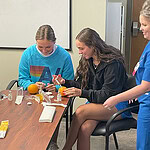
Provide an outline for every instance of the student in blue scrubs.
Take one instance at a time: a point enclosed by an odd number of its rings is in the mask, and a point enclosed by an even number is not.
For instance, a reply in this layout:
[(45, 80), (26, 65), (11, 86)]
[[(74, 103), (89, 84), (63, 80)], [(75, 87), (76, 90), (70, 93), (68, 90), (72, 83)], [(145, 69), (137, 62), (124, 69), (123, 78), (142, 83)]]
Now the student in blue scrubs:
[[(112, 97), (108, 98), (103, 105), (107, 108), (110, 109), (114, 106), (119, 102), (133, 99), (138, 98), (140, 105), (138, 116), (137, 135), (137, 150), (150, 150), (150, 41), (149, 41), (144, 50), (141, 56), (139, 61), (136, 66), (134, 70), (134, 74), (136, 75), (136, 80), (137, 86), (127, 91)], [(150, 0), (146, 0), (144, 4), (143, 5), (142, 10), (141, 10), (139, 19), (141, 24), (140, 30), (143, 32), (144, 38), (150, 40)]]

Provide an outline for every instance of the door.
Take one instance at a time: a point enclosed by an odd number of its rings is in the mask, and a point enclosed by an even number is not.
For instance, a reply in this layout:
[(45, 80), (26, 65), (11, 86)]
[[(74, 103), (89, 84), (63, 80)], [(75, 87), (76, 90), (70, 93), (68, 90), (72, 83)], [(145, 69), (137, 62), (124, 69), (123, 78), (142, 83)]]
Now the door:
[[(145, 0), (133, 0), (133, 4), (132, 19), (132, 30), (131, 45), (130, 61), (130, 73), (132, 73), (134, 68), (134, 67), (138, 61), (148, 41), (145, 39), (144, 38), (142, 32), (140, 31), (136, 28), (136, 27), (138, 23), (138, 28), (140, 28), (139, 17), (140, 11)], [(136, 31), (138, 30), (138, 32)]]
[[(111, 45), (115, 47), (120, 50), (123, 55), (124, 52), (125, 35), (124, 31), (125, 31), (126, 14), (126, 4), (124, 0), (107, 0), (106, 11), (106, 33), (105, 42), (109, 45)], [(115, 17), (115, 22), (114, 20)]]
[(130, 65), (131, 45), (131, 35), (132, 19), (132, 15), (131, 17), (132, 11), (132, 0), (107, 0), (106, 7), (106, 31), (105, 42), (109, 45), (111, 45), (119, 49), (125, 58), (126, 60), (126, 66), (127, 72), (131, 72), (129, 71)]

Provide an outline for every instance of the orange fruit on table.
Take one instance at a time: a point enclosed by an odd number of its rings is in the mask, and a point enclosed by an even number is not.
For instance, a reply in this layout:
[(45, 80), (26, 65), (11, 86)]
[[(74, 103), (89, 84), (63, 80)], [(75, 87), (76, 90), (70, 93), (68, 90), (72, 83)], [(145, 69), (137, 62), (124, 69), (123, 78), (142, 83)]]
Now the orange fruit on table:
[(30, 84), (27, 89), (30, 94), (34, 94), (38, 93), (38, 86), (35, 84)]
[(43, 95), (41, 94), (36, 94), (37, 97), (39, 97), (40, 101), (41, 104), (43, 101)]
[(68, 89), (64, 86), (61, 86), (58, 91), (60, 92), (61, 96), (65, 96), (64, 93), (63, 93), (65, 89)]

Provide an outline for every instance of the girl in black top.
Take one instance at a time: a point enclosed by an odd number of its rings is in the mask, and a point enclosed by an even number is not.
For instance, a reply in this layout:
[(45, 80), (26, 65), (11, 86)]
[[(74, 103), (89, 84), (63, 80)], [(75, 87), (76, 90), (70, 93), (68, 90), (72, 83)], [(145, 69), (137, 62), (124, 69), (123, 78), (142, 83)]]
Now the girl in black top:
[[(56, 78), (63, 85), (67, 87), (64, 94), (69, 97), (77, 96), (88, 99), (88, 104), (85, 104), (78, 107), (73, 116), (73, 119), (71, 125), (65, 145), (63, 150), (70, 150), (77, 139), (77, 146), (78, 150), (84, 150), (82, 149), (89, 150), (90, 148), (90, 136), (95, 128), (99, 121), (103, 120), (104, 121), (108, 120), (111, 116), (119, 110), (128, 107), (128, 102), (122, 102), (118, 104), (110, 110), (104, 108), (102, 104), (104, 103), (106, 99), (121, 92), (126, 90), (126, 85), (127, 77), (125, 69), (125, 65), (123, 57), (118, 49), (108, 45), (102, 40), (97, 32), (89, 28), (85, 28), (77, 35), (76, 40), (76, 45), (79, 50), (79, 54), (82, 55), (76, 72), (75, 81), (71, 80), (66, 80), (58, 76), (54, 76), (53, 82), (57, 85)], [(127, 112), (120, 116), (116, 119), (121, 119), (127, 117), (131, 117), (131, 113)]]

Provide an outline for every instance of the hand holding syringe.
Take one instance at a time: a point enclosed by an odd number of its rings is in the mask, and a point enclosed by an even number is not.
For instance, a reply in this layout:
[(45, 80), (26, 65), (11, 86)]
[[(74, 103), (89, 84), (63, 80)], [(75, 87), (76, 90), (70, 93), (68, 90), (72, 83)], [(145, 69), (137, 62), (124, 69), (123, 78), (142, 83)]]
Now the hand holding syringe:
[(59, 85), (62, 86), (60, 85), (65, 83), (65, 79), (62, 78), (61, 75), (53, 75), (53, 77), (52, 81), (55, 85)]
[(55, 78), (55, 80), (57, 83), (57, 84), (61, 86), (60, 82), (57, 80), (58, 76)]
[(40, 90), (40, 88), (47, 90), (45, 91), (54, 92), (55, 90), (55, 85), (53, 84), (47, 83), (47, 87), (45, 83), (41, 82), (36, 82), (36, 84)]

